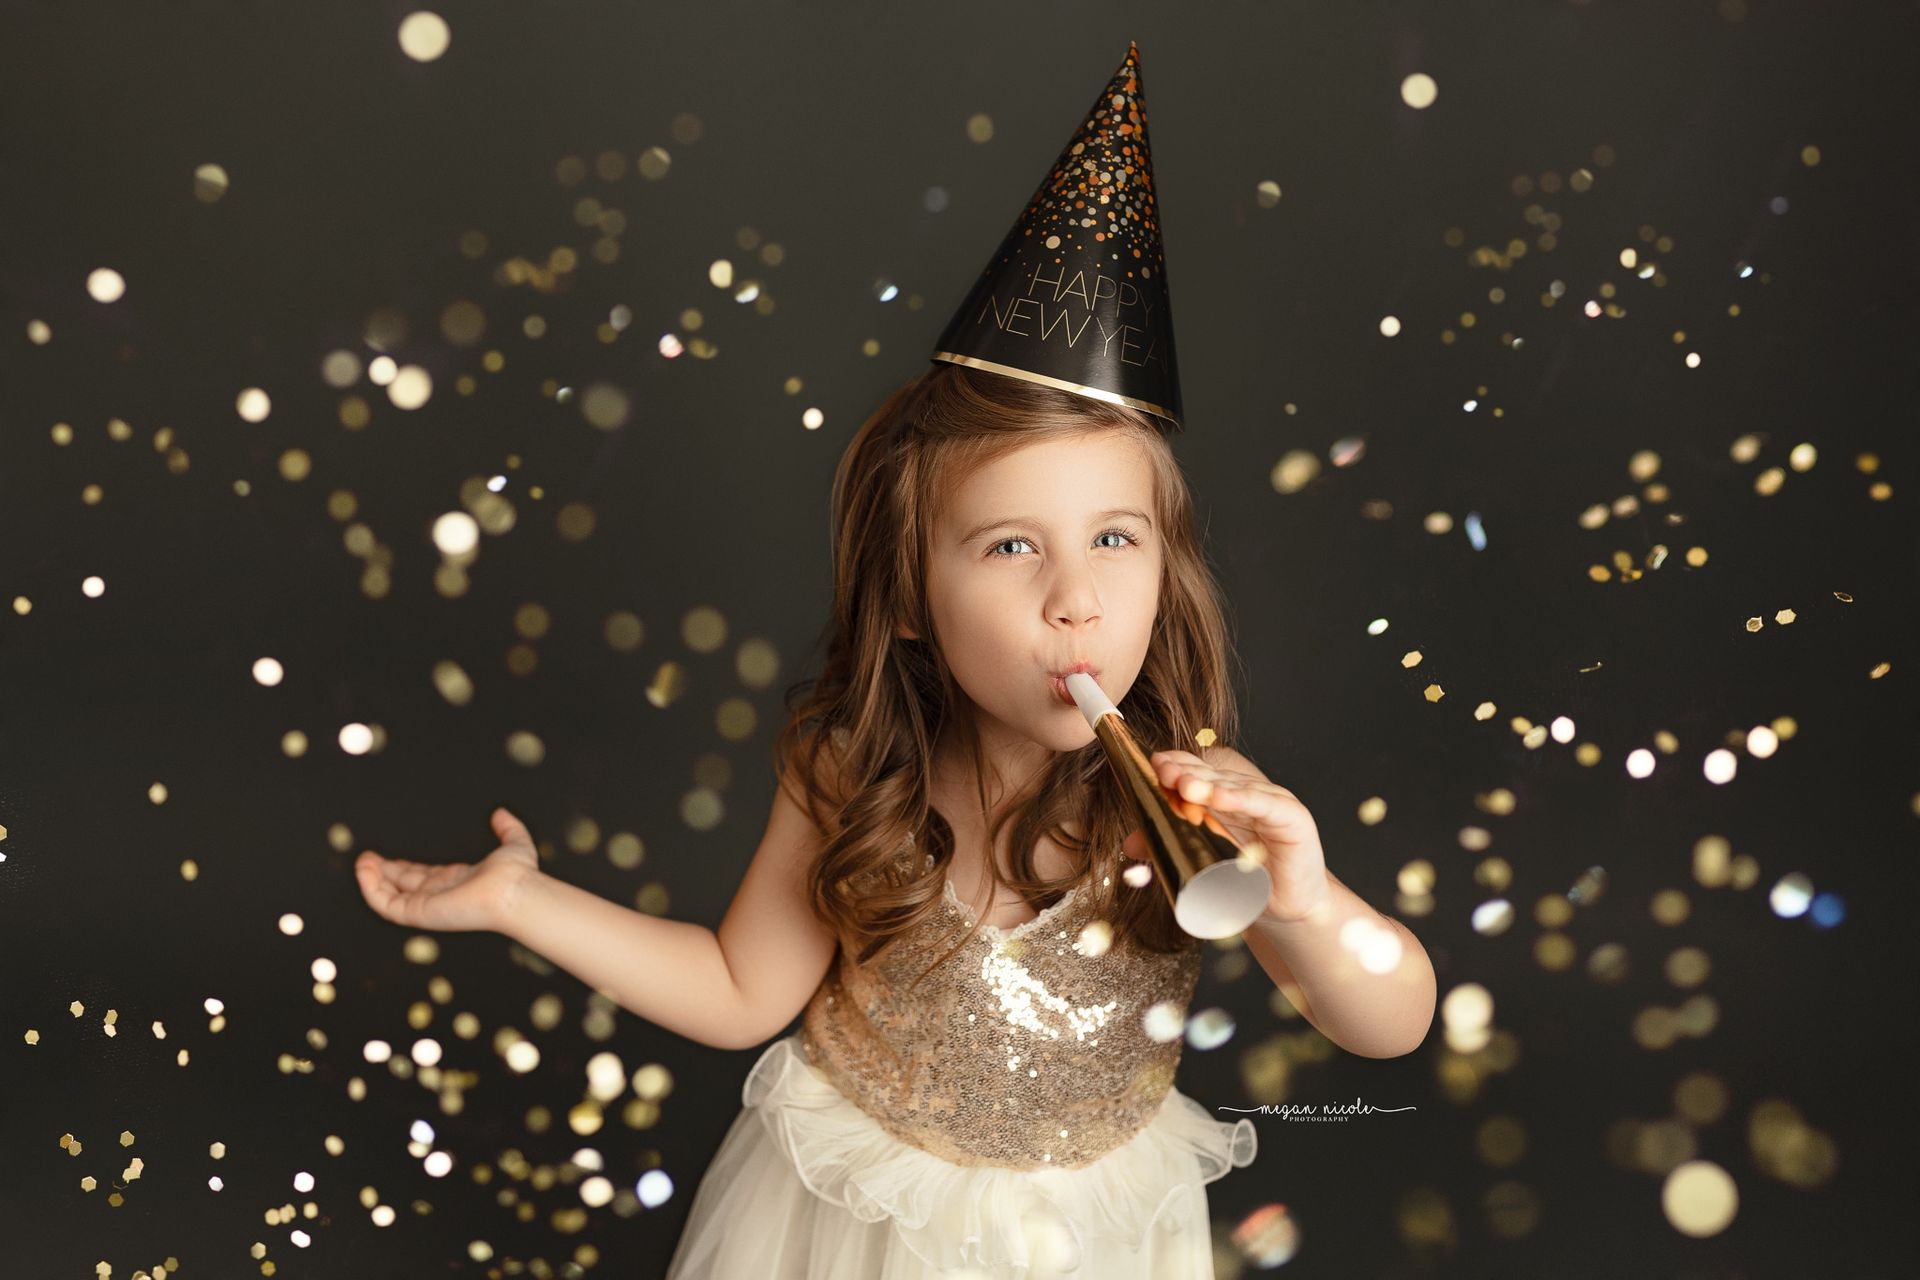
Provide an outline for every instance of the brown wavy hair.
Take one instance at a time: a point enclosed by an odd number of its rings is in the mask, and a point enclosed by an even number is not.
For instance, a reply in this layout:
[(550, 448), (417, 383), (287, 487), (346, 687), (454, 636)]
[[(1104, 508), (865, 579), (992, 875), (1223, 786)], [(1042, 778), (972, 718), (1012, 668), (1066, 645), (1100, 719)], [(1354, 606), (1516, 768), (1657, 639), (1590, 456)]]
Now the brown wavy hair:
[[(857, 962), (866, 962), (940, 905), (955, 834), (928, 798), (934, 747), (946, 726), (970, 749), (981, 815), (986, 817), (985, 770), (966, 695), (952, 678), (933, 630), (925, 586), (936, 504), (978, 467), (1032, 442), (1100, 430), (1126, 431), (1143, 441), (1155, 473), (1155, 523), (1164, 547), (1160, 605), (1142, 669), (1123, 701), (1127, 726), (1144, 751), (1197, 748), (1203, 728), (1227, 746), (1238, 741), (1237, 656), (1229, 634), (1226, 603), (1195, 530), (1191, 494), (1158, 418), (1080, 395), (947, 362), (939, 362), (893, 391), (855, 433), (836, 468), (831, 497), (832, 613), (820, 636), (826, 654), (819, 674), (786, 689), (787, 718), (774, 748), (778, 776), (795, 780), (825, 844), (808, 877), (812, 906)], [(1055, 756), (1008, 802), (987, 833), (989, 851), (1010, 821), (1010, 879), (1003, 879), (992, 855), (984, 860), (993, 885), (1010, 884), (1039, 911), (1083, 883), (1114, 937), (1160, 953), (1191, 947), (1158, 885), (1132, 889), (1120, 876), (1121, 844), (1136, 823), (1097, 740)], [(1080, 862), (1077, 873), (1057, 882), (1035, 879), (1034, 852), (1043, 832)], [(899, 856), (909, 836), (937, 865), (915, 858), (905, 870)], [(902, 622), (921, 639), (901, 639), (895, 629)]]

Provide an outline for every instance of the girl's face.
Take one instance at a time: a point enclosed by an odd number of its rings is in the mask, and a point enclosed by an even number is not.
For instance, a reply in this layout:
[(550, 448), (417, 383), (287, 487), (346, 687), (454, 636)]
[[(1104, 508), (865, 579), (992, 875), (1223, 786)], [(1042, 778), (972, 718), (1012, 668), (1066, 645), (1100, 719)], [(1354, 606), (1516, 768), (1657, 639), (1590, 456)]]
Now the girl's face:
[(1153, 525), (1153, 472), (1144, 445), (1124, 430), (1104, 430), (1029, 444), (978, 469), (958, 486), (937, 516), (926, 574), (932, 625), (953, 677), (976, 706), (983, 748), (1003, 768), (1035, 761), (1034, 744), (1053, 752), (1078, 749), (1094, 739), (1092, 730), (1070, 698), (1062, 699), (1054, 678), (1084, 661), (1107, 696), (1120, 703), (1143, 665), (1159, 604), (1162, 563), (1161, 531)]

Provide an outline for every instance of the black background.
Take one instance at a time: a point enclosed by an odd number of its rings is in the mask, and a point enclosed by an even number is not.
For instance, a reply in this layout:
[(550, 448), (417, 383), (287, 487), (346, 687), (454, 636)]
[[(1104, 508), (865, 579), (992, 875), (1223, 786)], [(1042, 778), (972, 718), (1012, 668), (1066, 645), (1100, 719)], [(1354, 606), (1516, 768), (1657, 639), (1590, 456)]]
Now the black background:
[[(675, 918), (717, 925), (766, 819), (780, 687), (806, 674), (827, 601), (826, 489), (838, 451), (884, 390), (909, 375), (1127, 45), (1139, 41), (1189, 426), (1179, 441), (1251, 674), (1245, 751), (1314, 810), (1335, 873), (1421, 936), (1446, 991), (1482, 982), (1521, 1058), (1465, 1100), (1441, 1091), (1444, 1035), (1391, 1062), (1338, 1053), (1297, 1070), (1286, 1100), (1419, 1107), (1330, 1126), (1259, 1117), (1260, 1159), (1208, 1188), (1219, 1240), (1257, 1206), (1284, 1202), (1301, 1228), (1295, 1276), (1882, 1276), (1909, 1271), (1915, 779), (1914, 260), (1913, 5), (1455, 3), (1353, 5), (449, 4), (450, 51), (418, 65), (396, 43), (405, 4), (7, 3), (0, 62), (0, 590), (0, 661), (0, 1255), (38, 1275), (131, 1274), (177, 1257), (183, 1276), (515, 1274), (660, 1273), (754, 1055), (709, 1050), (623, 1014), (610, 1042), (581, 1033), (586, 989), (485, 934), (444, 935), (429, 967), (360, 902), (348, 865), (359, 847), (428, 860), (484, 854), (492, 804), (520, 812), (562, 876), (622, 902), (657, 883)], [(1658, 1177), (1609, 1156), (1609, 1125), (1671, 1115), (1674, 1083), (1695, 1070), (1725, 1082), (1730, 1107), (1694, 1140), (1740, 1187), (1736, 1220), (1702, 1241), (1667, 1224)], [(653, 1211), (625, 1196), (574, 1232), (555, 1224), (577, 1187), (519, 1188), (538, 1211), (524, 1223), (471, 1173), (511, 1149), (556, 1167), (585, 1145), (623, 1188), (657, 1164), (676, 1194)], [(1299, 1024), (1275, 1016), (1264, 976), (1208, 970), (1194, 1004), (1233, 1012), (1235, 1039), (1185, 1056), (1179, 1085), (1209, 1107), (1249, 1105), (1242, 1055)], [(409, 321), (395, 358), (433, 371), (433, 400), (405, 413), (363, 381), (373, 421), (348, 432), (319, 365), (385, 307)], [(457, 992), (428, 1030), (481, 1079), (460, 1116), (359, 1057), (366, 1039), (412, 1040), (404, 1015), (437, 973)], [(670, 1066), (676, 1087), (652, 1130), (564, 1131), (588, 1056)], [(429, 529), (470, 477), (500, 474), (520, 519), (485, 540), (465, 596), (441, 596)], [(1839, 1148), (1834, 1178), (1799, 1190), (1757, 1168), (1746, 1122), (1768, 1099), (1787, 1099)], [(1634, 1015), (1687, 997), (1661, 971), (1680, 945), (1708, 951), (1715, 1030), (1656, 1053), (1635, 1047)], [(1608, 889), (1566, 926), (1579, 959), (1557, 973), (1534, 962), (1535, 905), (1599, 865)], [(1514, 867), (1515, 928), (1478, 936), (1471, 825)], [(343, 489), (394, 560), (392, 593), (370, 599), (326, 496)], [(1700, 764), (1725, 738), (1787, 715), (1798, 735), (1717, 787)], [(1846, 903), (1837, 928), (1776, 916), (1767, 890), (1795, 870)], [(1759, 862), (1752, 889), (1694, 885), (1690, 850), (1712, 833)], [(1637, 450), (1656, 451), (1669, 498), (1586, 530), (1580, 512), (1644, 490), (1626, 468)], [(496, 265), (570, 245), (582, 262), (553, 294), (497, 282)], [(559, 843), (580, 817), (647, 841), (637, 871)], [(607, 433), (542, 386), (622, 385), (633, 416)], [(732, 764), (718, 827), (681, 821), (697, 758)], [(619, 260), (601, 265), (572, 210), (587, 195), (627, 216)], [(1591, 768), (1555, 741), (1528, 749), (1510, 723), (1563, 715), (1603, 754)], [(1526, 1155), (1503, 1170), (1475, 1155), (1474, 1130), (1495, 1114), (1524, 1124)], [(516, 608), (551, 611), (533, 674), (506, 671)], [(1416, 857), (1438, 868), (1434, 914), (1400, 914), (1394, 877)], [(706, 281), (716, 257), (761, 280), (778, 305), (761, 316)], [(656, 343), (691, 306), (719, 355), (666, 359)], [(748, 636), (778, 647), (779, 679), (744, 690), (731, 656)], [(435, 1181), (405, 1151), (411, 1121), (430, 1119), (455, 1171)], [(541, 1068), (516, 1077), (488, 1047), (503, 1024), (541, 1043)], [(678, 620), (702, 604), (728, 620), (721, 650), (689, 652)], [(437, 318), (457, 298), (485, 309), (484, 342), (453, 346)], [(1503, 1183), (1524, 1186), (1539, 1214), (1517, 1237), (1493, 1228)], [(1283, 496), (1269, 472), (1290, 449), (1323, 459), (1313, 484)], [(744, 743), (716, 732), (714, 707), (744, 693), (761, 723)], [(1679, 743), (1648, 780), (1628, 778), (1624, 758), (1665, 730)], [(1588, 567), (1669, 548), (1636, 582), (1591, 582)], [(476, 700), (449, 706), (430, 677), (449, 658), (474, 675)], [(601, 621), (628, 608), (647, 626), (637, 653), (611, 651)], [(1819, 461), (1762, 496), (1755, 478), (1805, 442)], [(663, 661), (686, 665), (687, 692), (663, 709), (644, 692)], [(1583, 967), (1604, 942), (1628, 948), (1630, 974), (1608, 985)], [(350, 757), (334, 739), (353, 720), (384, 727), (383, 750)], [(341, 966), (336, 1003), (314, 1003), (307, 965), (320, 954)], [(591, 537), (561, 538), (553, 517), (569, 501), (594, 508)], [(233, 178), (219, 202), (194, 198), (194, 167), (216, 162)], [(1405, 1224), (1435, 1199), (1447, 1210), (1439, 1243), (1413, 1240)], [(312, 1201), (307, 1250), (264, 1215)], [(84, 287), (99, 265), (125, 275), (127, 296), (103, 306)], [(1407, 108), (1398, 87), (1415, 70), (1439, 82), (1432, 108)], [(560, 1026), (535, 1033), (528, 1006), (546, 991), (566, 1001)], [(1687, 890), (1687, 920), (1654, 924), (1650, 899)], [(743, 226), (786, 250), (776, 267), (739, 248)], [(1518, 236), (1529, 250), (1503, 270), (1471, 259)], [(517, 729), (546, 743), (538, 767), (507, 759)], [(1586, 167), (1591, 191), (1516, 192)], [(358, 1198), (371, 1185), (400, 1221), (375, 1229)], [(264, 423), (234, 412), (246, 386), (274, 397)], [(169, 426), (191, 465), (171, 472), (153, 434)], [(622, 303), (634, 324), (611, 345), (593, 330)], [(631, 172), (652, 145), (673, 156), (658, 182)], [(1658, 262), (1661, 286), (1620, 266), (1624, 247)], [(248, 674), (263, 653), (288, 667), (275, 690)], [(1624, 317), (1581, 313), (1610, 281)], [(1504, 786), (1517, 810), (1492, 817), (1474, 797)], [(289, 448), (312, 456), (306, 480), (279, 477)], [(457, 1009), (482, 1017), (473, 1042), (446, 1030)], [(1526, 208), (1562, 217), (1550, 251)], [(1353, 466), (1326, 461), (1346, 437), (1367, 445)], [(681, 112), (703, 122), (695, 143), (668, 136)], [(618, 180), (592, 173), (605, 150), (628, 160)]]

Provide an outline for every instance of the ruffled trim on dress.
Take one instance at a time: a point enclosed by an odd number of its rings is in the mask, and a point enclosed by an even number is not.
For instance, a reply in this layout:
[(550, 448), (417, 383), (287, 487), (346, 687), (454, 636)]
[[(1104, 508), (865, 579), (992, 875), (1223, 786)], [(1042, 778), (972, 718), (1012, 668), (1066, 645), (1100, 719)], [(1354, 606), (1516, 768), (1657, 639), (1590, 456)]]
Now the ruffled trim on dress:
[(890, 1218), (905, 1244), (926, 1264), (937, 1269), (984, 1268), (1025, 1276), (1035, 1236), (1046, 1232), (1059, 1243), (1061, 1227), (1072, 1239), (1071, 1259), (1084, 1259), (1095, 1240), (1116, 1240), (1135, 1251), (1156, 1227), (1179, 1232), (1205, 1211), (1204, 1186), (1255, 1159), (1258, 1138), (1251, 1120), (1216, 1121), (1194, 1100), (1171, 1086), (1160, 1109), (1131, 1139), (1090, 1163), (1074, 1168), (1019, 1169), (955, 1164), (892, 1137), (804, 1057), (795, 1032), (772, 1043), (756, 1062), (743, 1085), (742, 1103), (756, 1110), (810, 1191), (868, 1223)]

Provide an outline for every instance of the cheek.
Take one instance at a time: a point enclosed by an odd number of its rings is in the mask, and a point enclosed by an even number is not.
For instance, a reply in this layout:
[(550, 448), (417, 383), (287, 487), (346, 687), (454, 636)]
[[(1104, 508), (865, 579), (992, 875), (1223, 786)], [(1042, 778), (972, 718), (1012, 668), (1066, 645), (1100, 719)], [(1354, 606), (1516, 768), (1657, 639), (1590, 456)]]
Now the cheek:
[(952, 651), (977, 648), (992, 636), (995, 620), (1006, 615), (1005, 601), (984, 588), (978, 578), (964, 577), (948, 580), (942, 591), (930, 598), (929, 607), (938, 632)]
[(1155, 563), (1129, 579), (1127, 586), (1129, 602), (1150, 617), (1156, 615), (1164, 593), (1164, 572), (1159, 564)]
[(1016, 591), (1010, 575), (998, 574), (988, 568), (951, 575), (946, 579), (943, 592), (943, 602), (949, 621), (961, 625), (981, 625), (997, 613), (1004, 612)]

